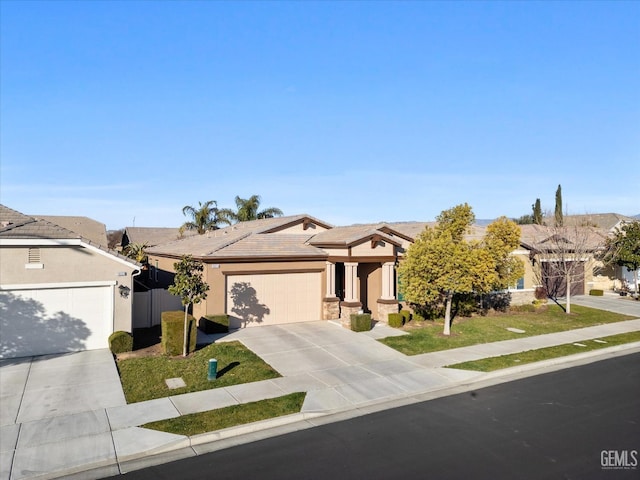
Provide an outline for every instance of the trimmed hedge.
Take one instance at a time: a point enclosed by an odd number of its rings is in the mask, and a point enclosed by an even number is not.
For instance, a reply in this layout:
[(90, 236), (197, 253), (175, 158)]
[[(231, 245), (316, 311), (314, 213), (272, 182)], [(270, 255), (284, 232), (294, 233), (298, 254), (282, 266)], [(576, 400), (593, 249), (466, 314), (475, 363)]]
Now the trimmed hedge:
[(402, 315), (404, 324), (408, 323), (411, 319), (411, 312), (408, 310), (404, 310), (404, 309), (399, 312)]
[(371, 330), (371, 314), (351, 314), (350, 318), (351, 330), (357, 332), (367, 331)]
[(121, 331), (114, 331), (109, 337), (108, 341), (109, 347), (111, 351), (114, 355), (120, 353), (129, 352), (133, 350), (133, 336), (129, 332)]
[(399, 328), (403, 326), (404, 322), (404, 318), (402, 314), (400, 313), (391, 313), (389, 314), (388, 315), (388, 325), (391, 327), (395, 328)]
[[(184, 342), (184, 311), (164, 311), (161, 317), (161, 346), (163, 354), (171, 356), (182, 355)], [(190, 313), (188, 316), (188, 329), (187, 354), (195, 351), (197, 336), (196, 320)]]
[(228, 333), (229, 329), (229, 315), (223, 314), (216, 315), (207, 315), (199, 319), (199, 329), (207, 334), (222, 333)]
[(594, 296), (602, 296), (604, 295), (604, 291), (601, 289), (592, 289), (589, 291), (589, 295)]

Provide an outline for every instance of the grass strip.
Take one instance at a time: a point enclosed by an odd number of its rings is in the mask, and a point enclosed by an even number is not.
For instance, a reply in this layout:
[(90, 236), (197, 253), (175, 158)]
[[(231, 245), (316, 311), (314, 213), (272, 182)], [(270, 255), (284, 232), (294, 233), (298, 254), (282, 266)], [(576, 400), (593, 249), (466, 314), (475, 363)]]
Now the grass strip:
[[(238, 341), (211, 344), (186, 357), (176, 357), (158, 356), (118, 360), (117, 364), (125, 397), (128, 403), (132, 403), (175, 395), (275, 378), (280, 376), (273, 368)], [(207, 380), (208, 364), (210, 358), (218, 359), (218, 378), (212, 382)], [(166, 386), (165, 379), (181, 377), (186, 383), (185, 387), (171, 390)]]
[[(558, 305), (552, 304), (541, 308), (534, 312), (510, 313), (499, 313), (469, 318), (455, 318), (452, 325), (450, 337), (442, 335), (443, 321), (433, 321), (411, 322), (403, 328), (410, 334), (396, 337), (389, 337), (379, 340), (384, 344), (407, 355), (413, 355), (467, 346), (570, 330), (633, 319), (633, 317), (575, 305), (571, 307), (572, 314), (568, 314)], [(506, 330), (510, 327), (524, 330), (526, 333), (516, 333)]]
[[(490, 357), (472, 361), (464, 362), (447, 366), (447, 368), (451, 368), (484, 372), (488, 372), (511, 367), (575, 354), (619, 345), (629, 343), (640, 341), (640, 331), (639, 331), (603, 337), (576, 342), (586, 346), (582, 347), (572, 343), (526, 351), (518, 353), (494, 357)], [(597, 342), (596, 340), (605, 341), (606, 343)]]
[(175, 418), (145, 424), (141, 427), (177, 434), (190, 436), (263, 420), (300, 412), (306, 393), (302, 392), (297, 392), (280, 397), (226, 407), (219, 409), (204, 412), (185, 415)]

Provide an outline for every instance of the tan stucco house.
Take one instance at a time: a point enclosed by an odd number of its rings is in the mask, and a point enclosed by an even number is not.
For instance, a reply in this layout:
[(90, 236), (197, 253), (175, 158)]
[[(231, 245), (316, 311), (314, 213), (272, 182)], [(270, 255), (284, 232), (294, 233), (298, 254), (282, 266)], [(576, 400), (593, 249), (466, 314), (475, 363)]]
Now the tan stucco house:
[[(102, 348), (108, 348), (108, 336), (116, 330), (131, 331), (132, 319), (133, 277), (140, 273), (140, 265), (106, 248), (106, 233), (101, 233), (97, 223), (83, 217), (32, 217), (0, 205), (0, 306), (1, 312), (0, 358), (21, 357)], [(58, 224), (66, 222), (67, 226), (81, 230), (87, 226), (87, 236)], [(105, 244), (96, 243), (88, 237), (100, 242), (104, 236)], [(57, 219), (57, 223), (44, 218)]]
[(174, 263), (184, 255), (191, 255), (205, 264), (204, 279), (210, 287), (207, 299), (193, 308), (196, 318), (209, 314), (228, 313), (232, 328), (328, 319), (348, 318), (350, 313), (361, 311), (370, 312), (374, 319), (386, 320), (389, 312), (398, 311), (398, 305), (395, 266), (407, 247), (426, 224), (418, 222), (369, 224), (335, 227), (310, 215), (302, 214), (240, 223), (228, 227), (158, 245), (147, 250), (150, 268), (148, 275), (161, 287), (169, 286)]

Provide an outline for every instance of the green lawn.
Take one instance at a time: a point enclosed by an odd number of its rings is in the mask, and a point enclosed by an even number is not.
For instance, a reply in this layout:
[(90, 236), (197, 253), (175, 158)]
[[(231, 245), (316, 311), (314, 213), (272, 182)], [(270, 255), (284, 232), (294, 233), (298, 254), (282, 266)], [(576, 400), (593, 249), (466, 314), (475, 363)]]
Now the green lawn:
[[(275, 378), (280, 376), (275, 370), (238, 341), (212, 344), (195, 352), (186, 358), (159, 356), (123, 359), (117, 363), (125, 396), (128, 403), (132, 403), (186, 393)], [(212, 357), (218, 360), (218, 378), (212, 382), (207, 380), (208, 362)], [(186, 382), (186, 387), (172, 390), (168, 389), (164, 379), (181, 377)]]
[[(640, 331), (621, 334), (583, 341), (576, 342), (586, 346), (584, 347), (572, 344), (567, 344), (533, 350), (508, 355), (492, 357), (446, 366), (451, 368), (487, 372), (548, 359), (567, 356), (592, 350), (600, 349), (622, 344), (636, 342), (640, 341)], [(601, 343), (594, 340), (604, 341), (607, 343)]]
[[(449, 337), (442, 335), (443, 325), (442, 321), (425, 321), (414, 327), (411, 323), (403, 328), (408, 331), (409, 335), (384, 338), (381, 342), (407, 355), (412, 355), (466, 346), (569, 330), (632, 319), (632, 317), (575, 305), (571, 306), (572, 314), (566, 314), (558, 305), (552, 304), (535, 312), (500, 314), (494, 314), (483, 317), (463, 318), (454, 319)], [(505, 329), (509, 327), (525, 330), (523, 334), (514, 333)]]
[(210, 411), (186, 415), (171, 419), (149, 423), (142, 427), (182, 435), (190, 436), (202, 433), (214, 431), (230, 427), (300, 412), (306, 393), (302, 392), (266, 400), (231, 406)]

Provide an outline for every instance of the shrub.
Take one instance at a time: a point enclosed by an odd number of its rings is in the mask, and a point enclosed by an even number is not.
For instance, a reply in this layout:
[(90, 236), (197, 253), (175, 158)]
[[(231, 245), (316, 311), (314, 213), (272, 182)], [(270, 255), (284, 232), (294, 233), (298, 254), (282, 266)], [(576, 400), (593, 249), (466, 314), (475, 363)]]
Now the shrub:
[(602, 296), (604, 295), (604, 291), (601, 289), (592, 289), (589, 291), (589, 295), (594, 296)]
[[(166, 355), (174, 356), (183, 354), (184, 336), (184, 311), (167, 311), (162, 313), (161, 320), (161, 344), (162, 352)], [(196, 323), (195, 319), (192, 315), (188, 315), (188, 327), (187, 354), (195, 351), (197, 335)]]
[(109, 337), (108, 341), (109, 347), (111, 351), (114, 355), (120, 353), (129, 352), (133, 350), (133, 336), (129, 332), (121, 331), (117, 331), (112, 333)]
[(535, 299), (540, 300), (544, 300), (548, 298), (547, 290), (543, 287), (536, 287), (534, 293)]
[(512, 297), (510, 292), (492, 292), (481, 297), (484, 308), (488, 309), (492, 309), (499, 312), (505, 312), (508, 310), (511, 303)]
[(351, 314), (350, 318), (351, 330), (356, 332), (369, 331), (371, 328), (371, 314)]
[(408, 323), (411, 319), (411, 312), (408, 310), (401, 310), (399, 313), (402, 315), (404, 324)]
[(207, 334), (220, 333), (228, 333), (229, 329), (229, 316), (225, 314), (219, 314), (217, 315), (207, 315), (200, 318), (199, 323), (199, 329)]
[(454, 315), (462, 317), (471, 317), (473, 313), (478, 312), (478, 303), (474, 294), (469, 294), (463, 295), (459, 294), (454, 296)]
[(392, 313), (388, 314), (388, 325), (394, 328), (399, 328), (403, 326), (404, 322), (404, 318), (402, 314), (400, 313)]

